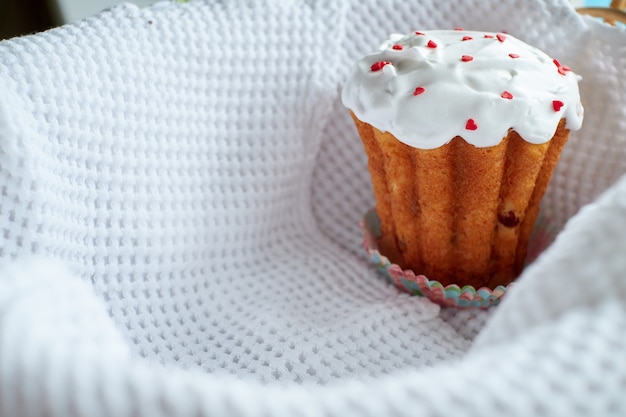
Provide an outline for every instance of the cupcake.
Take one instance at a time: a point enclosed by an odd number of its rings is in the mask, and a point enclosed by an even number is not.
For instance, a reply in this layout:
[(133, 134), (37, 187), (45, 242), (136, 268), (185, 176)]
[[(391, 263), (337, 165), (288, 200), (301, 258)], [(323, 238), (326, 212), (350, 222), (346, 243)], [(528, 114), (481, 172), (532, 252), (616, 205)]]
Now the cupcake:
[(410, 269), (442, 284), (492, 288), (510, 283), (519, 275), (523, 267), (530, 235), (537, 217), (541, 200), (570, 131), (581, 128), (583, 112), (578, 89), (579, 76), (553, 58), (508, 34), (453, 30), (442, 30), (393, 35), (375, 52), (358, 61), (342, 92), (342, 101), (352, 115), (366, 152), (381, 227), (378, 245), (380, 252), (404, 269)]

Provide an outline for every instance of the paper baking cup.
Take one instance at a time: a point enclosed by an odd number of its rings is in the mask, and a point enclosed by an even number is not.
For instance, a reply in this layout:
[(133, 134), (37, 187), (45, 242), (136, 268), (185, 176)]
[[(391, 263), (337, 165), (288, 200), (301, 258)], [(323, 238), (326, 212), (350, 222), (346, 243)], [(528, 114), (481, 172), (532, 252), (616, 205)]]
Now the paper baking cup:
[[(424, 296), (441, 306), (461, 308), (486, 308), (498, 304), (502, 298), (514, 283), (504, 286), (498, 286), (493, 289), (482, 287), (477, 289), (469, 285), (461, 287), (455, 284), (444, 286), (438, 281), (429, 279), (425, 276), (408, 269), (404, 270), (398, 265), (393, 263), (378, 250), (377, 239), (380, 235), (380, 221), (374, 209), (366, 213), (361, 224), (363, 232), (363, 245), (372, 261), (382, 273), (400, 289), (413, 295)], [(540, 214), (535, 224), (533, 232), (529, 240), (528, 252), (525, 264), (527, 265), (535, 260), (552, 242), (556, 235), (556, 231), (551, 223)]]

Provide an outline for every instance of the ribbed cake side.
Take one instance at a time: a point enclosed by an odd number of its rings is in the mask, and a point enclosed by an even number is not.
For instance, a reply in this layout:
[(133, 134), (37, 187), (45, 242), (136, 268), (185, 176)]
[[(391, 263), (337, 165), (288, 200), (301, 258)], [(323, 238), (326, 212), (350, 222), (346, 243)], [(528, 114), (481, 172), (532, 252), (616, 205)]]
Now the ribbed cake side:
[[(513, 274), (518, 275), (522, 270), (527, 253), (528, 243), (540, 210), (540, 203), (545, 193), (555, 168), (560, 158), (563, 149), (569, 138), (570, 130), (565, 128), (566, 124), (565, 119), (561, 120), (553, 137), (547, 144), (547, 148), (544, 153), (541, 166), (538, 174), (534, 182), (534, 186), (523, 219), (520, 223), (520, 227), (515, 254), (515, 261), (516, 269)], [(494, 281), (492, 282), (498, 286), (498, 273), (493, 273)], [(537, 146), (525, 142), (524, 145), (528, 147)]]
[(457, 137), (439, 148), (424, 150), (411, 147), (399, 141), (390, 133), (381, 131), (353, 116), (365, 148), (376, 201), (376, 210), (381, 222), (381, 236), (378, 242), (380, 251), (402, 267), (436, 280), (445, 285), (450, 284), (494, 287), (508, 284), (521, 272), (526, 254), (528, 241), (539, 211), (539, 204), (569, 134), (562, 120), (552, 140), (540, 145), (528, 143), (513, 130), (496, 146), (478, 148)]

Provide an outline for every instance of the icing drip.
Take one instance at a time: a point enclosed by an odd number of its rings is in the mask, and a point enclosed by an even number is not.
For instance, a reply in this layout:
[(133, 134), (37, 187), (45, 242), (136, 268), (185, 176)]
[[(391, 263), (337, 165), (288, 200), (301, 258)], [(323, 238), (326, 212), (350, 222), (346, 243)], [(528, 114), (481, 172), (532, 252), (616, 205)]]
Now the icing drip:
[(578, 87), (579, 76), (570, 69), (536, 48), (530, 46), (510, 35), (459, 30), (414, 32), (406, 35), (395, 34), (382, 44), (378, 52), (363, 57), (356, 65), (342, 92), (342, 101), (359, 119), (393, 135), (399, 140), (413, 147), (431, 149), (444, 145), (458, 135), (477, 147), (496, 146), (512, 127), (527, 141), (533, 143), (544, 143), (551, 139), (561, 118), (565, 118), (567, 129), (576, 130), (581, 128), (583, 113)]

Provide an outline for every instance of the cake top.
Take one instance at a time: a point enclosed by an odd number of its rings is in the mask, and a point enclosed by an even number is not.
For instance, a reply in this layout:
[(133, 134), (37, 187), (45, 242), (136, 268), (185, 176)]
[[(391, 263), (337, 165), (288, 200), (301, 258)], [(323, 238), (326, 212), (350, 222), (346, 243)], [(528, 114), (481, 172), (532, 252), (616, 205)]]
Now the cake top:
[(552, 138), (561, 119), (566, 119), (566, 127), (571, 130), (578, 130), (582, 123), (583, 111), (578, 88), (579, 77), (568, 67), (537, 49), (507, 34), (470, 31), (456, 29), (418, 32), (403, 35), (395, 34), (382, 44), (379, 51), (363, 57), (357, 64), (342, 92), (342, 101), (360, 120), (392, 134), (399, 140), (413, 147), (425, 149), (437, 148), (447, 143), (457, 136), (478, 147), (496, 146), (512, 128), (529, 143), (545, 143)]

